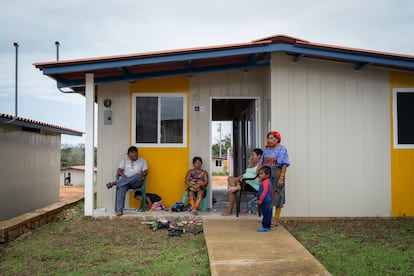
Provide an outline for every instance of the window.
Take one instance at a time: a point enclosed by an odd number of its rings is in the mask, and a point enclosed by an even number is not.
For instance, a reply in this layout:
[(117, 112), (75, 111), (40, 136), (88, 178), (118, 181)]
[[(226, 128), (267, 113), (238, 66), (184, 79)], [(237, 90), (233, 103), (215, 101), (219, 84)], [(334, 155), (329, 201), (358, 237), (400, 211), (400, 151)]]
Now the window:
[(394, 139), (394, 148), (414, 148), (414, 88), (397, 88), (393, 90), (393, 117)]
[(133, 99), (133, 108), (134, 112), (133, 121), (133, 137), (134, 141), (138, 146), (151, 147), (186, 147), (186, 94), (176, 94), (166, 93), (162, 94), (142, 93), (135, 93)]
[(216, 162), (216, 167), (221, 167), (222, 165), (222, 160), (217, 159)]

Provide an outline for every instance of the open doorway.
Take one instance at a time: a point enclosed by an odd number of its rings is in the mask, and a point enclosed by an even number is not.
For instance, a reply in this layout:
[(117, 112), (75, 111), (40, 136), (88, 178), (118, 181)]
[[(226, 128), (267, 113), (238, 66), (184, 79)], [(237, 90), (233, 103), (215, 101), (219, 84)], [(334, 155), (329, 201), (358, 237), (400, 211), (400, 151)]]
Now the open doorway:
[[(258, 98), (212, 98), (212, 129), (214, 131), (213, 124), (221, 123), (221, 131), (223, 131), (224, 122), (229, 123), (231, 128), (230, 132), (231, 142), (230, 153), (225, 155), (228, 172), (232, 175), (238, 175), (242, 174), (248, 165), (249, 154), (251, 150), (259, 146), (259, 113)], [(213, 145), (217, 142), (213, 140), (211, 145)]]

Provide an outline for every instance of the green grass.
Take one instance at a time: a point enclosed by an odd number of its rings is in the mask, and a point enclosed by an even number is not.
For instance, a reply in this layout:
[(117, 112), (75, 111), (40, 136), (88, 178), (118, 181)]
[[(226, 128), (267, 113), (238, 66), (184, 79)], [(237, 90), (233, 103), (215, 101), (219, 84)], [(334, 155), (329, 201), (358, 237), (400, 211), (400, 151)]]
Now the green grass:
[(27, 235), (0, 247), (0, 275), (87, 275), (106, 275), (115, 274), (138, 275), (210, 275), (209, 262), (204, 238), (202, 234), (198, 235), (186, 234), (180, 237), (169, 237), (166, 228), (153, 232), (148, 225), (142, 225), (138, 219), (96, 219), (82, 217), (83, 209), (83, 203), (62, 213), (59, 220), (44, 226)]
[[(95, 219), (83, 216), (83, 202), (62, 212), (58, 217), (57, 221), (44, 226), (7, 244), (0, 244), (0, 275), (109, 275), (113, 274), (138, 275), (210, 275), (208, 255), (203, 235), (193, 235), (188, 233), (180, 237), (168, 237), (167, 230), (163, 229), (153, 232), (148, 225), (143, 225), (137, 218), (107, 219), (109, 218)], [(383, 219), (379, 218), (314, 221), (283, 221), (283, 226), (295, 236), (333, 275), (414, 275), (414, 218)]]
[(379, 218), (373, 218), (356, 219), (323, 221), (289, 221), (283, 224), (286, 229), (292, 234), (334, 275), (414, 275), (414, 218), (383, 219)]

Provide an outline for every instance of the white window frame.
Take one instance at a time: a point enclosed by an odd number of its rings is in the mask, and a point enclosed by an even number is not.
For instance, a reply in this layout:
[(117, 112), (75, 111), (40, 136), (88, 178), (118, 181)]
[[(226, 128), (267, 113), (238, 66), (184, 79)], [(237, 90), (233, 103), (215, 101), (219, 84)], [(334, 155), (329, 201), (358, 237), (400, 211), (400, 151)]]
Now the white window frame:
[(414, 88), (394, 88), (393, 91), (392, 100), (393, 124), (393, 140), (394, 148), (397, 149), (414, 149), (414, 144), (399, 144), (398, 141), (398, 118), (397, 113), (398, 115), (397, 104), (397, 93), (401, 92), (405, 92), (405, 93), (409, 92), (414, 93)]
[[(187, 147), (187, 93), (170, 93), (164, 92), (166, 93), (160, 92), (155, 93), (143, 92), (138, 93), (132, 93), (132, 123), (131, 127), (132, 131), (132, 142), (139, 148), (183, 148)], [(183, 100), (183, 143), (160, 143), (161, 124), (161, 120), (158, 120), (157, 131), (157, 143), (136, 143), (136, 97), (181, 97)], [(162, 118), (160, 116), (160, 106), (158, 106), (158, 118)]]

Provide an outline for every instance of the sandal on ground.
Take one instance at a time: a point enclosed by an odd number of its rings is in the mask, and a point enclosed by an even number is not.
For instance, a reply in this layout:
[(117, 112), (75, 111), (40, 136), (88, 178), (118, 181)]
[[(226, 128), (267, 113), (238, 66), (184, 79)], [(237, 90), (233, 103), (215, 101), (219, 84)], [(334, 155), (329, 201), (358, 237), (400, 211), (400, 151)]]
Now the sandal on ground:
[(108, 189), (112, 188), (115, 184), (115, 182), (110, 182), (106, 184), (106, 186)]
[(123, 214), (123, 212), (122, 211), (118, 211), (117, 213), (116, 211), (116, 216), (122, 216)]
[(280, 223), (278, 222), (277, 223), (273, 223), (272, 222), (271, 227), (276, 227), (280, 225)]
[(197, 209), (192, 209), (193, 216), (194, 215), (198, 215)]
[(268, 228), (261, 227), (256, 230), (259, 232), (268, 232), (271, 230)]

